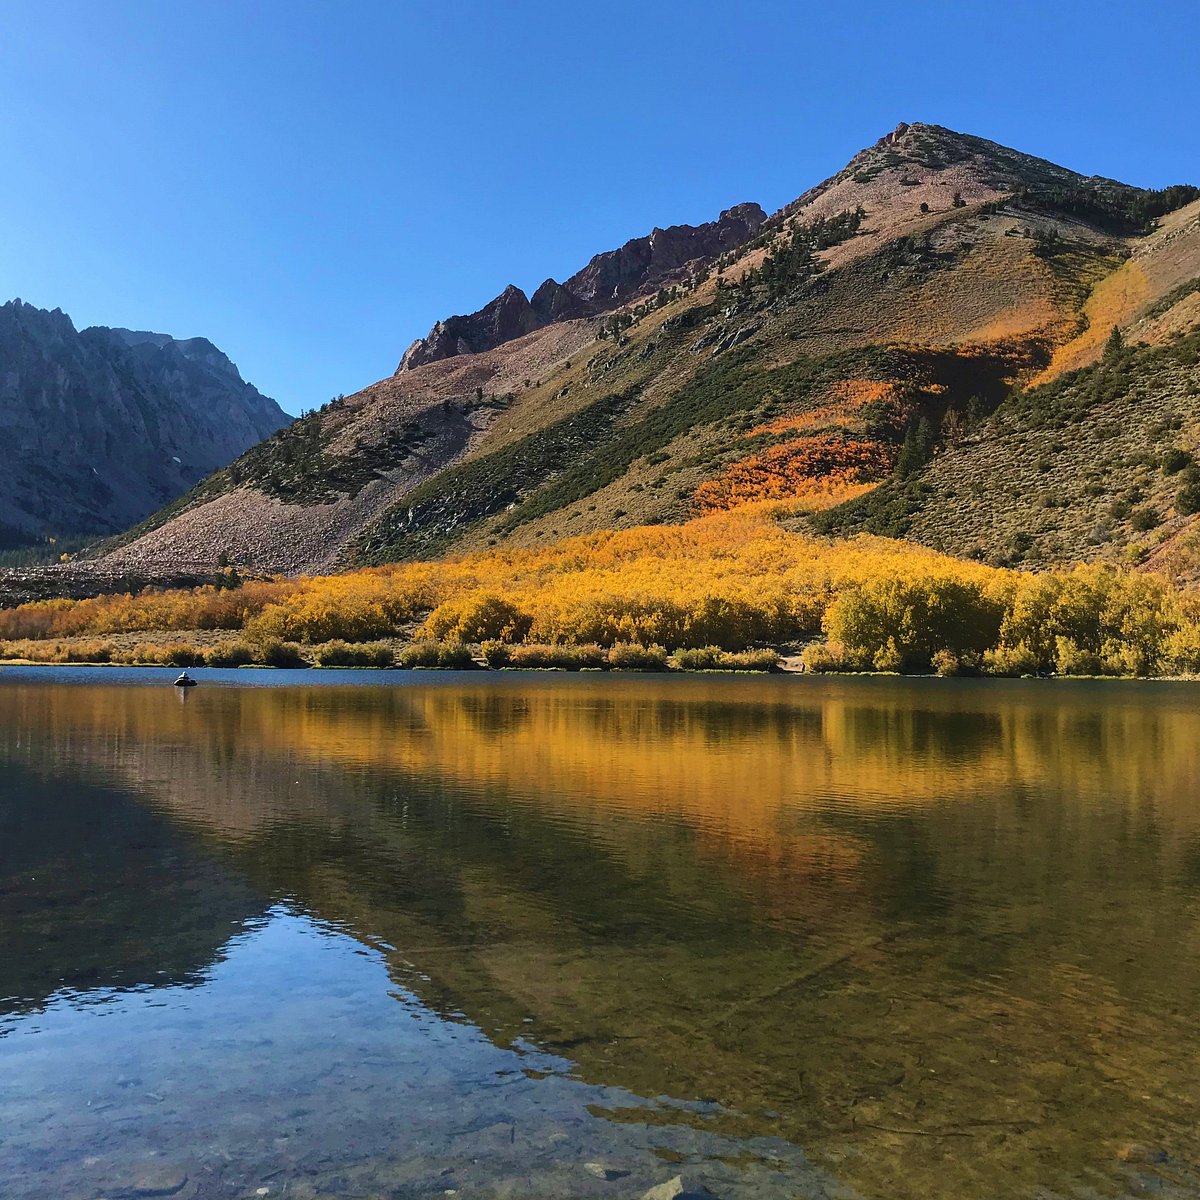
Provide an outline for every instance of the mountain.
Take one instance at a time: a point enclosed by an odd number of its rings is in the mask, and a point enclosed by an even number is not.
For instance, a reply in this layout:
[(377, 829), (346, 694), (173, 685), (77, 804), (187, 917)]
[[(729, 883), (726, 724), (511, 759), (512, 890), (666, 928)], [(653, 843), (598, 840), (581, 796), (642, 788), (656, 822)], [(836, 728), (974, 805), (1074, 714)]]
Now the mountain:
[(277, 404), (244, 381), (230, 359), (204, 337), (179, 340), (164, 334), (98, 327), (78, 331), (62, 310), (46, 311), (15, 300), (0, 306), (0, 446), (0, 537), (12, 545), (46, 536), (112, 534), (145, 517), (286, 424), (289, 419)]
[[(227, 556), (250, 567), (295, 572), (460, 553), (495, 545), (535, 546), (587, 531), (667, 522), (759, 500), (788, 499), (795, 525), (835, 532), (881, 528), (979, 558), (1036, 562), (1153, 556), (1145, 538), (1187, 542), (1186, 465), (1167, 478), (1154, 462), (1198, 448), (1196, 363), (1188, 357), (1200, 316), (1200, 189), (1184, 186), (1152, 191), (1077, 172), (980, 138), (925, 124), (902, 124), (765, 220), (757, 205), (739, 205), (706, 225), (659, 230), (597, 257), (561, 285), (550, 279), (529, 298), (513, 285), (477, 313), (446, 319), (408, 349), (395, 374), (277, 433), (108, 548), (112, 566), (148, 569)], [(1106, 452), (1051, 498), (1028, 485), (1031, 446), (1046, 437), (1050, 464), (1084, 470), (1084, 441), (1110, 428)], [(1112, 537), (1096, 540), (1084, 512), (1102, 502), (1154, 513), (1112, 520)], [(1108, 351), (1114, 327), (1125, 335), (1120, 351)], [(1100, 405), (1069, 399), (1082, 389)]]

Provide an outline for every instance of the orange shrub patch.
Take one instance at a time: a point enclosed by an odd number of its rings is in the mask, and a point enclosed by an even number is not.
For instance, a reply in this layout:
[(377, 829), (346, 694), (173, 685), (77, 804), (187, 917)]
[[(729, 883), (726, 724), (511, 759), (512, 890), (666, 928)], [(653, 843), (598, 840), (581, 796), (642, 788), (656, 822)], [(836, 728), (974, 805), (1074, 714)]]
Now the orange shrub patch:
[(748, 503), (766, 500), (781, 500), (840, 491), (876, 478), (891, 466), (888, 449), (877, 443), (852, 439), (837, 435), (821, 435), (792, 439), (733, 464), (719, 478), (700, 484), (693, 497), (705, 513), (730, 509)]
[(830, 403), (808, 411), (786, 415), (751, 429), (746, 436), (750, 437), (816, 431), (839, 425), (846, 425), (852, 422), (860, 409), (867, 403), (888, 398), (894, 394), (896, 384), (879, 380), (851, 379), (835, 383), (828, 392)]

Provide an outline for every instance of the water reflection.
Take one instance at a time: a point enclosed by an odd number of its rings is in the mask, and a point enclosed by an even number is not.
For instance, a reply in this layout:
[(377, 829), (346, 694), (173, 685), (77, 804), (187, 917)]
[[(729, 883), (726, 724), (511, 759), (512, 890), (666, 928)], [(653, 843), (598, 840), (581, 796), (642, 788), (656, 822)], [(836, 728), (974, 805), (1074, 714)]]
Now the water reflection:
[[(353, 1155), (325, 1147), (326, 1164), (277, 1156), (265, 1134), (217, 1139), (246, 1177), (278, 1168), (297, 1184), (344, 1175), (348, 1195), (375, 1176), (421, 1187), (483, 1153), (498, 1165), (471, 1180), (486, 1195), (524, 1169), (523, 1194), (615, 1193), (582, 1165), (588, 1153), (621, 1161), (627, 1195), (665, 1175), (654, 1155), (696, 1163), (727, 1192), (792, 1194), (841, 1180), (866, 1195), (1035, 1195), (1146, 1184), (1195, 1195), (1196, 1031), (1199, 720), (1189, 690), (1165, 686), (606, 679), (407, 680), (406, 687), (201, 688), (181, 707), (150, 688), (0, 686), (0, 753), (25, 775), (0, 808), (23, 823), (52, 875), (100, 844), (127, 887), (97, 887), (87, 918), (106, 927), (97, 984), (162, 983), (164, 1027), (179, 1029), (180, 981), (203, 971), (208, 1020), (191, 1039), (197, 1074), (225, 1073), (222, 1107), (234, 1121), (282, 1120), (280, 1104), (240, 1079), (245, 1057), (221, 1031), (269, 1039), (255, 1078), (274, 1096), (288, 1090), (325, 1118), (359, 1085), (371, 1096)], [(404, 1149), (384, 1144), (406, 1100), (375, 1078), (394, 1074), (393, 1051), (279, 1040), (271, 1013), (300, 989), (339, 1006), (299, 1022), (312, 1028), (420, 1029), (408, 1050), (427, 1072), (447, 1056), (437, 1039), (456, 1030), (471, 1048), (453, 1079), (437, 1075), (419, 1103), (431, 1115)], [(5, 935), (43, 946), (16, 986), (0, 966), (0, 994), (48, 997), (89, 961), (69, 939), (47, 951), (34, 930), (60, 926), (54, 890), (24, 885), (4, 854)], [(482, 1061), (520, 1081), (503, 1095), (536, 1145), (501, 1166), (491, 1125), (448, 1133), (449, 1111), (481, 1105)], [(287, 906), (233, 951), (201, 942), (176, 961), (139, 931), (140, 909), (154, 909), (159, 930), (230, 931), (271, 904)], [(208, 1111), (194, 1097), (171, 1118), (184, 1128)], [(291, 947), (299, 928), (324, 930), (306, 954)], [(244, 952), (288, 931), (273, 959)], [(132, 1040), (149, 1018), (137, 1007), (125, 1013)], [(94, 812), (131, 813), (100, 831)], [(141, 847), (132, 873), (121, 845)], [(530, 1072), (530, 1050), (553, 1058)]]

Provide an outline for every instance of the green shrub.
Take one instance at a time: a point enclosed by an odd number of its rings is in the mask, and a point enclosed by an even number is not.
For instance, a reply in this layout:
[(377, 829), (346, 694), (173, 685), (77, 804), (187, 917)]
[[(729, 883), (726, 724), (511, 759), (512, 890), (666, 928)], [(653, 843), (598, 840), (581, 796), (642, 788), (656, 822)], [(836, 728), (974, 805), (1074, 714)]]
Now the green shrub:
[(754, 649), (738, 652), (725, 651), (715, 645), (701, 648), (676, 650), (670, 659), (670, 664), (679, 670), (692, 671), (771, 671), (778, 666), (779, 656), (776, 651), (765, 649)]
[(1190, 515), (1200, 512), (1200, 468), (1193, 464), (1185, 468), (1181, 474), (1181, 485), (1175, 496), (1175, 506), (1180, 515)]
[(482, 643), (481, 648), (482, 657), (489, 668), (496, 670), (508, 667), (511, 663), (511, 645), (497, 640), (487, 640)]
[(1037, 675), (1041, 665), (1038, 655), (1023, 643), (1013, 647), (1002, 647), (985, 651), (982, 656), (983, 669), (987, 674), (1010, 677)]
[(563, 669), (567, 670), (602, 669), (608, 665), (608, 658), (603, 647), (593, 643), (580, 645), (566, 644), (543, 645), (537, 644), (525, 644), (512, 647), (509, 666), (525, 669)]
[(388, 668), (394, 666), (395, 656), (390, 644), (383, 642), (376, 642), (353, 644), (338, 640), (323, 644), (315, 649), (314, 656), (318, 665), (325, 667), (345, 667)]
[(936, 674), (942, 677), (954, 677), (963, 674), (962, 662), (958, 654), (952, 651), (942, 649), (935, 652), (931, 657), (931, 664)]
[(439, 664), (439, 657), (441, 646), (437, 641), (423, 641), (408, 645), (399, 651), (396, 656), (397, 665), (405, 669), (436, 668)]
[(256, 657), (254, 648), (242, 642), (226, 642), (207, 649), (204, 656), (205, 665), (210, 667), (233, 668), (244, 666), (253, 663)]
[(302, 654), (298, 645), (273, 638), (264, 638), (258, 644), (257, 660), (263, 665), (283, 669), (306, 668), (309, 664)]
[(1139, 507), (1132, 512), (1130, 518), (1130, 525), (1135, 531), (1145, 532), (1155, 528), (1160, 524), (1160, 517), (1154, 509), (1147, 507)]
[(667, 651), (659, 645), (646, 646), (629, 642), (618, 642), (609, 648), (607, 658), (608, 664), (612, 669), (629, 670), (658, 671), (665, 670), (667, 666)]
[(184, 668), (204, 665), (205, 659), (203, 650), (193, 645), (185, 643), (172, 643), (155, 647), (144, 646), (138, 647), (144, 662), (152, 662), (167, 666)]
[(412, 644), (400, 651), (396, 658), (398, 665), (405, 669), (435, 669), (462, 670), (471, 669), (475, 664), (468, 647), (460, 642), (443, 643), (432, 641), (424, 641)]
[(1162, 457), (1161, 467), (1164, 474), (1175, 474), (1193, 465), (1194, 459), (1191, 453), (1178, 447), (1167, 450)]
[(801, 654), (801, 661), (804, 671), (812, 673), (850, 672), (862, 670), (868, 664), (861, 654), (850, 653), (841, 643), (827, 642), (812, 642), (805, 647)]

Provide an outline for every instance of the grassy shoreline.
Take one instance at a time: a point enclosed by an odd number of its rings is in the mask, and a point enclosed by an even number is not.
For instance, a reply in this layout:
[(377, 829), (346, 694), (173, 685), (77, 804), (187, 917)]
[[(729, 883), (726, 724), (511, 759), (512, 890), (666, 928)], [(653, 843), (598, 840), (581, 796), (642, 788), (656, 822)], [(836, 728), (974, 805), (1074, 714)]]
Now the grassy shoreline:
[[(756, 678), (767, 675), (809, 679), (858, 680), (879, 679), (924, 681), (954, 679), (976, 682), (1034, 681), (1041, 683), (1200, 683), (1200, 673), (1161, 674), (1150, 676), (1103, 674), (1044, 674), (1000, 675), (983, 673), (947, 675), (934, 671), (902, 672), (870, 669), (817, 671), (806, 669), (796, 656), (783, 657), (770, 669), (682, 667), (669, 662), (664, 668), (626, 667), (490, 666), (479, 657), (467, 665), (440, 666), (436, 664), (415, 666), (325, 665), (309, 661), (281, 667), (263, 663), (246, 663), (231, 667), (218, 667), (203, 663), (188, 666), (187, 670), (295, 671), (298, 681), (308, 676), (333, 671), (351, 671), (365, 675), (399, 671), (457, 671), (481, 675), (545, 674), (598, 676), (613, 675), (652, 675), (658, 677)], [(51, 669), (84, 668), (118, 670), (181, 669), (179, 664), (158, 662), (55, 660), (20, 658), (0, 658), (0, 678), (5, 667)]]

